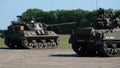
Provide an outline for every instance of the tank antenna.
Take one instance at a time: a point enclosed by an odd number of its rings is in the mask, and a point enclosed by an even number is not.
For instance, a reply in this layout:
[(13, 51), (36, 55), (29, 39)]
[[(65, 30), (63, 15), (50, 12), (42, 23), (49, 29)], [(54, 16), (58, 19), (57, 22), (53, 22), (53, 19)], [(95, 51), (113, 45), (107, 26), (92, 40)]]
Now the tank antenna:
[(96, 9), (98, 9), (98, 0), (96, 0)]
[(54, 15), (56, 19), (58, 18), (56, 13), (54, 11)]
[[(54, 0), (51, 0), (51, 9), (54, 10)], [(56, 20), (58, 17), (56, 13), (55, 11), (53, 14)]]

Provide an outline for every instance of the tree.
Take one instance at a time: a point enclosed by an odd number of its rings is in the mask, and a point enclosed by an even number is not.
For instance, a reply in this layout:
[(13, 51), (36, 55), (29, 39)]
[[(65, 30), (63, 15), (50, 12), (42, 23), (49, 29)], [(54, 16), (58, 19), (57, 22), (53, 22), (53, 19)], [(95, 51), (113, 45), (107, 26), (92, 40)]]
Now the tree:
[[(22, 17), (23, 15), (23, 20), (27, 22), (30, 22), (33, 17), (36, 21), (41, 22), (47, 24), (57, 24), (71, 22), (77, 22), (77, 23), (73, 25), (57, 26), (52, 27), (52, 31), (53, 30), (58, 33), (63, 34), (67, 34), (71, 33), (72, 30), (79, 27), (81, 28), (82, 27), (90, 27), (92, 23), (94, 23), (96, 18), (97, 10), (90, 11), (86, 10), (79, 9), (73, 10), (61, 10), (57, 9), (59, 10), (54, 10), (53, 12), (53, 10), (46, 12), (48, 11), (44, 11), (40, 9), (36, 9), (37, 8), (33, 9), (29, 9), (24, 12), (23, 11)], [(112, 9), (109, 9), (105, 10), (105, 12), (109, 12), (112, 11), (117, 12), (119, 11), (120, 13), (120, 10), (115, 10), (115, 11)]]

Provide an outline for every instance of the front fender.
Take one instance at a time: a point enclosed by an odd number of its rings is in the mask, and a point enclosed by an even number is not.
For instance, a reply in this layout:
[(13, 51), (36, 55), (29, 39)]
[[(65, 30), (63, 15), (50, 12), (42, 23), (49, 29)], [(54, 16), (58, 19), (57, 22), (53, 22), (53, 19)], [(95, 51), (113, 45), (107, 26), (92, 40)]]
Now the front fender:
[(71, 35), (68, 42), (71, 44), (75, 42), (76, 40), (76, 35), (72, 34)]

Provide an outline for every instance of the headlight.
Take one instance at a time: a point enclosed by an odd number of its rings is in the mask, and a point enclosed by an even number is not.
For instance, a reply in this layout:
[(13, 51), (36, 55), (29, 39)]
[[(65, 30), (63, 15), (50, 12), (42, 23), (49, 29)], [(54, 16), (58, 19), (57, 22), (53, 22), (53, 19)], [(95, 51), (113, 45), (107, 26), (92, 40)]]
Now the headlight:
[(98, 31), (95, 35), (95, 37), (100, 38), (102, 38), (102, 33), (98, 33)]

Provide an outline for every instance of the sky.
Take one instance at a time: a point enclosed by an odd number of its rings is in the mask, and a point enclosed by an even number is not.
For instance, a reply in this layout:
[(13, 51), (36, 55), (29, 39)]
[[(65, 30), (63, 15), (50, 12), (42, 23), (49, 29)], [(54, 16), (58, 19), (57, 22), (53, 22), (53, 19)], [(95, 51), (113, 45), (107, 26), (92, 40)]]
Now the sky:
[(28, 9), (33, 8), (41, 9), (45, 11), (47, 11), (59, 9), (63, 9), (67, 10), (78, 9), (90, 10), (90, 11), (95, 10), (100, 7), (103, 8), (107, 9), (111, 8), (116, 10), (120, 10), (120, 0), (0, 0), (0, 30), (3, 30), (8, 28), (6, 27), (10, 25), (12, 20), (16, 20), (16, 16), (19, 15), (20, 15)]

